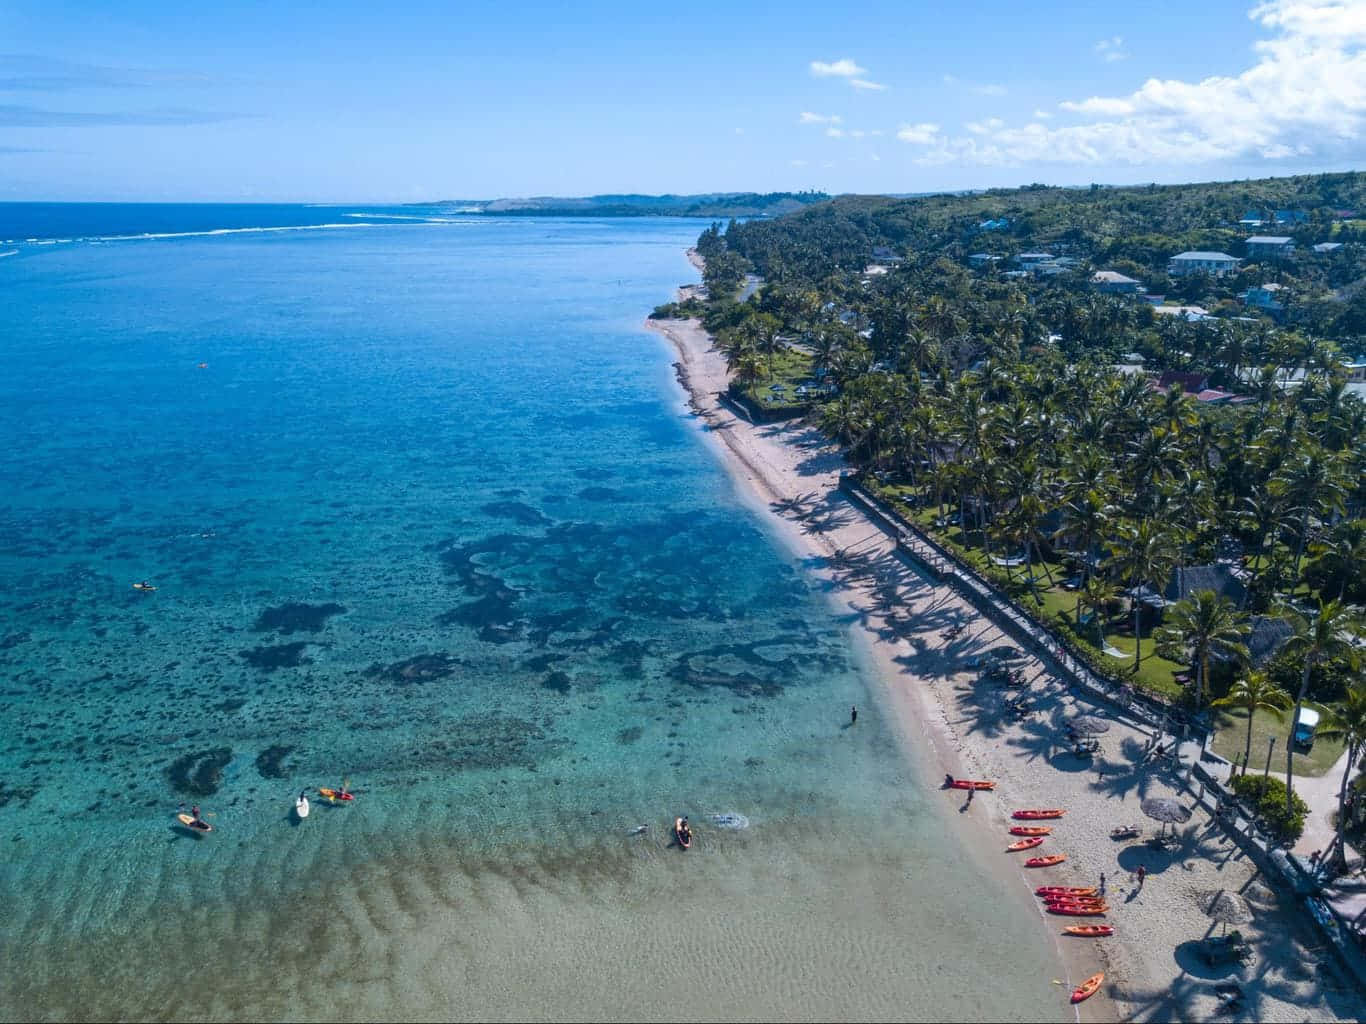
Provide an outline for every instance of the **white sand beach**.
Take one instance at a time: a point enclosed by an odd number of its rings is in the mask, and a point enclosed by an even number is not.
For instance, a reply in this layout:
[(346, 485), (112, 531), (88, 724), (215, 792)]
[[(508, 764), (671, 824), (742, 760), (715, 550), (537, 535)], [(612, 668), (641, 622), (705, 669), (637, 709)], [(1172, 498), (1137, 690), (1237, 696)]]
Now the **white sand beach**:
[[(1008, 639), (947, 584), (931, 585), (896, 553), (893, 540), (836, 489), (843, 461), (837, 447), (801, 421), (755, 427), (719, 398), (728, 383), (725, 361), (697, 320), (649, 323), (677, 347), (679, 380), (718, 457), (783, 540), (828, 585), (832, 601), (853, 618), (852, 634), (884, 688), (883, 706), (866, 712), (888, 715), (924, 778), (937, 780), (942, 774), (997, 781), (997, 789), (966, 802), (961, 790), (943, 790), (943, 799), (955, 806), (983, 865), (996, 864), (1021, 885), (1097, 885), (1104, 873), (1115, 936), (1103, 940), (1064, 937), (1062, 926), (1097, 920), (1040, 915), (1039, 941), (1061, 949), (1072, 982), (1104, 970), (1102, 993), (1080, 1006), (1081, 1020), (1324, 1020), (1359, 1018), (1365, 1009), (1345, 973), (1288, 895), (1271, 890), (1245, 855), (1200, 810), (1176, 831), (1176, 842), (1160, 849), (1146, 842), (1160, 827), (1143, 816), (1138, 804), (1150, 796), (1172, 796), (1191, 807), (1182, 769), (1160, 765), (1148, 755), (1150, 734), (1073, 693), (1037, 659), (1023, 660), (1033, 714), (1016, 721), (1005, 704), (1018, 693), (978, 679), (965, 662)], [(1253, 963), (1209, 967), (1198, 954), (1197, 941), (1221, 928), (1204, 911), (1220, 889), (1241, 893), (1253, 910), (1253, 921), (1239, 927), (1256, 952)], [(1061, 807), (1067, 811), (1037, 854), (1065, 853), (1067, 862), (1047, 869), (1024, 869), (1025, 854), (1006, 854), (1011, 811), (1031, 807)], [(1062, 726), (1077, 713), (1095, 713), (1112, 723), (1094, 760), (1074, 756)], [(1216, 985), (1241, 984), (1244, 999), (1233, 1014), (1220, 1006)], [(1113, 827), (1140, 825), (1140, 839), (1113, 840)], [(967, 628), (949, 642), (940, 634), (955, 623)], [(1141, 888), (1132, 873), (1142, 865), (1148, 874)]]

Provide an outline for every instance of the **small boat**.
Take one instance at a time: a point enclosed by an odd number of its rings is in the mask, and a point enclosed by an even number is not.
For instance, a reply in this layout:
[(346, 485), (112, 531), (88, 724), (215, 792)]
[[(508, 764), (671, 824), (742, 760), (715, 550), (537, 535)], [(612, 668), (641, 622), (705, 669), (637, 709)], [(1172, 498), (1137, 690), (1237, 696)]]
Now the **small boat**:
[(1099, 988), (1104, 978), (1104, 973), (1097, 973), (1084, 981), (1071, 993), (1071, 1002), (1075, 1004), (1083, 1001), (1095, 993)]
[(994, 781), (956, 779), (950, 783), (950, 787), (955, 789), (988, 790), (993, 790), (996, 784)]
[(1066, 855), (1056, 854), (1052, 855), (1030, 858), (1024, 862), (1024, 867), (1045, 867), (1055, 865), (1066, 860)]
[(1112, 839), (1117, 840), (1133, 838), (1137, 838), (1141, 833), (1140, 828), (1135, 825), (1128, 825), (1112, 829), (1110, 834)]
[(1040, 836), (1036, 836), (1020, 840), (1007, 846), (1006, 852), (1018, 852), (1024, 850), (1035, 848), (1044, 842), (1044, 837)]
[(1077, 925), (1075, 926), (1066, 926), (1063, 930), (1064, 934), (1082, 937), (1101, 937), (1112, 936), (1115, 930), (1112, 925)]
[(1070, 904), (1050, 904), (1045, 908), (1048, 913), (1067, 916), (1104, 916), (1108, 911), (1108, 906), (1104, 905), (1093, 906)]
[(683, 828), (683, 819), (680, 817), (675, 819), (673, 830), (675, 838), (681, 848), (685, 850), (689, 849), (691, 844), (692, 838), (691, 830)]
[(308, 817), (310, 811), (310, 807), (308, 799), (305, 795), (301, 794), (296, 798), (295, 805), (295, 811), (298, 818), (302, 819)]
[(355, 795), (349, 791), (343, 790), (320, 787), (318, 791), (320, 794), (331, 802), (339, 801), (354, 801)]
[(1035, 894), (1040, 897), (1087, 897), (1097, 895), (1097, 887), (1077, 887), (1043, 886), (1036, 889)]
[(1009, 829), (1009, 834), (1019, 836), (1045, 836), (1050, 835), (1053, 830), (1050, 826), (1014, 826)]
[(208, 823), (187, 813), (179, 813), (175, 816), (181, 824), (196, 831), (205, 833), (213, 831), (213, 827)]
[(1013, 812), (1012, 817), (1016, 819), (1025, 820), (1052, 819), (1061, 818), (1065, 812), (1063, 809), (1026, 809)]

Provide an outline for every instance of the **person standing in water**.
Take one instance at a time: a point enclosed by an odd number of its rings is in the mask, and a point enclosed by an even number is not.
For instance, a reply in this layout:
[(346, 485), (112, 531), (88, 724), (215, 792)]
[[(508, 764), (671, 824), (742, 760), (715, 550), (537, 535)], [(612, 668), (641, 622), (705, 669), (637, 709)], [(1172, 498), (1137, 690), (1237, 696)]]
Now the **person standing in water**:
[(851, 715), (850, 724), (852, 725), (856, 724), (858, 715), (857, 706), (851, 706)]

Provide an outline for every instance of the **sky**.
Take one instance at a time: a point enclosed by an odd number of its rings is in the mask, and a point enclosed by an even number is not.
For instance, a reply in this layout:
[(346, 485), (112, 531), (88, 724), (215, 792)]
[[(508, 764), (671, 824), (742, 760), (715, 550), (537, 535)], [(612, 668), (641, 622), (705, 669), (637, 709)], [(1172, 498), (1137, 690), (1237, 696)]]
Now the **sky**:
[(1210, 0), (1118, 5), (980, 0), (969, 3), (867, 0), (845, 6), (802, 0), (774, 3), (485, 3), (175, 3), (0, 0), (0, 200), (391, 202), (624, 192), (787, 191), (906, 193), (1043, 183), (1064, 185), (1217, 180), (1363, 168), (1366, 158), (1366, 0)]

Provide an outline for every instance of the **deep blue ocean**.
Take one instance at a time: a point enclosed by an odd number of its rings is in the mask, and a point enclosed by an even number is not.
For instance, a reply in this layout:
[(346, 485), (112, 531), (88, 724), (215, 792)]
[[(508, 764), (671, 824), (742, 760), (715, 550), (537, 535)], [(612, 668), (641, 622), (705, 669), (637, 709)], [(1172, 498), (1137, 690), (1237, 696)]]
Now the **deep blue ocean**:
[[(871, 870), (875, 926), (913, 942), (927, 897), (939, 922), (976, 898), (976, 880), (958, 875), (894, 739), (871, 715), (843, 731), (848, 706), (874, 699), (829, 604), (741, 502), (680, 402), (664, 342), (641, 329), (644, 315), (694, 274), (682, 254), (705, 224), (681, 220), (495, 220), (410, 208), (9, 205), (0, 221), (0, 383), (0, 831), (0, 1017), (534, 1016), (535, 990), (491, 988), (509, 935), (526, 944), (592, 912), (607, 916), (582, 948), (550, 952), (572, 976), (595, 945), (651, 920), (640, 907), (675, 885), (666, 824), (682, 812), (701, 824), (693, 900), (735, 906), (729, 885), (795, 916), (726, 925), (738, 948), (756, 948), (746, 929), (801, 937), (811, 892)], [(974, 1001), (931, 999), (923, 1009), (969, 1017), (1023, 1004), (1013, 981), (1046, 970), (1033, 959), (983, 982)], [(915, 967), (871, 958), (888, 977), (929, 989), (954, 977), (929, 949)], [(298, 791), (348, 781), (357, 801), (292, 817)], [(780, 1008), (811, 970), (797, 953), (766, 1004)], [(196, 837), (172, 815), (197, 803), (216, 831)], [(1028, 921), (954, 925), (1006, 937)], [(842, 895), (812, 949), (841, 929)], [(367, 965), (318, 976), (315, 962)]]

